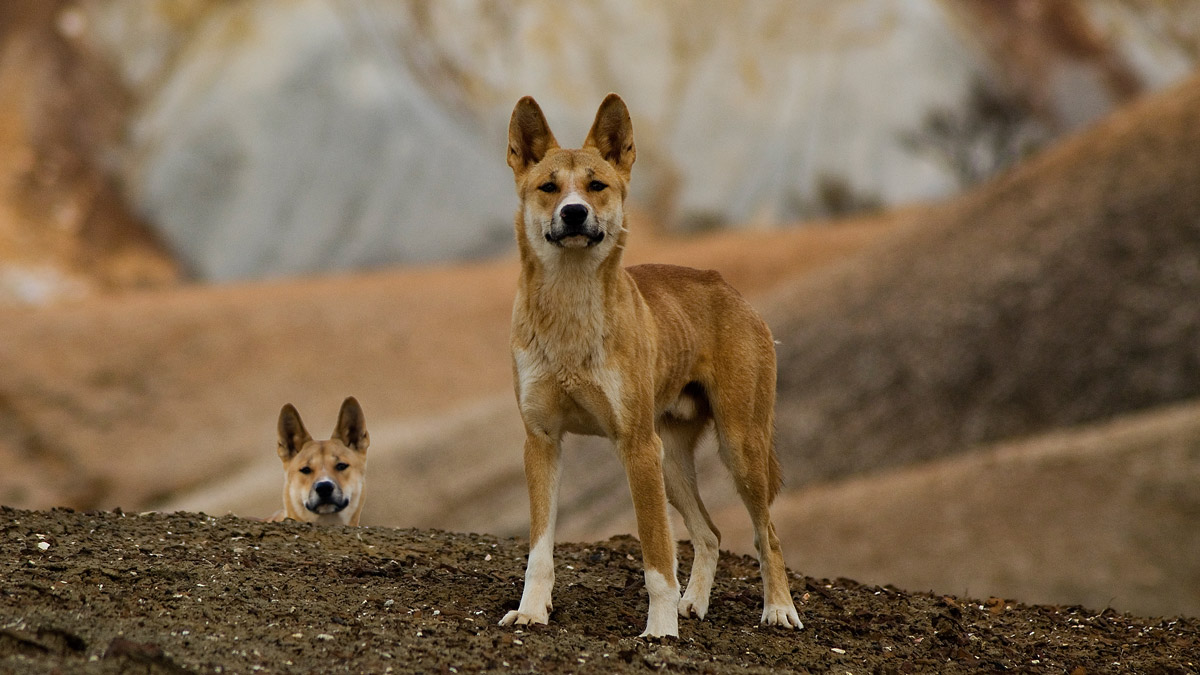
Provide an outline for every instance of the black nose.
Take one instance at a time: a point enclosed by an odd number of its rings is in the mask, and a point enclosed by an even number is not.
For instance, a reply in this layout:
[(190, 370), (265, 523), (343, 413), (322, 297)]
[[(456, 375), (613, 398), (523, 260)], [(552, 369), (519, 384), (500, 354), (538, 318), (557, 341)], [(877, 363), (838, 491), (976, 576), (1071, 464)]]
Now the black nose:
[(314, 488), (318, 496), (323, 499), (327, 499), (332, 495), (335, 485), (330, 481), (323, 481), (316, 484)]
[(560, 211), (560, 216), (566, 230), (571, 231), (578, 230), (586, 220), (589, 214), (588, 208), (582, 204), (567, 204), (562, 207)]

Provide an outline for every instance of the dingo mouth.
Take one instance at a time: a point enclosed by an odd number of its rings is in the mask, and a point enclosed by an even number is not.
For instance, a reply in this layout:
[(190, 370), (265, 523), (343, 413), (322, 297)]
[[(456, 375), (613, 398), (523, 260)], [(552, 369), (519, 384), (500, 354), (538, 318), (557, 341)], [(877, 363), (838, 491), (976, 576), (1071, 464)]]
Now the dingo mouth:
[(598, 231), (594, 233), (582, 233), (580, 232), (566, 233), (557, 236), (549, 233), (545, 235), (546, 240), (562, 248), (585, 248), (593, 246), (603, 241), (605, 235), (603, 231)]
[(345, 509), (349, 505), (350, 499), (344, 499), (339, 502), (328, 501), (316, 502), (306, 502), (305, 507), (311, 512), (323, 515), (337, 513)]

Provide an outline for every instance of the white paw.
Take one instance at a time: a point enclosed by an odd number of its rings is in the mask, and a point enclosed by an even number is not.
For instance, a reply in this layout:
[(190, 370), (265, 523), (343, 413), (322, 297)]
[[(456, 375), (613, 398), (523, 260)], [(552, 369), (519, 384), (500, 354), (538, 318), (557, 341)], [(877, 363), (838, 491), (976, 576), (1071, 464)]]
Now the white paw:
[(697, 598), (692, 596), (690, 592), (686, 592), (680, 602), (678, 609), (679, 616), (686, 618), (694, 617), (701, 620), (705, 618), (708, 608), (708, 598)]
[(678, 623), (677, 616), (675, 621), (666, 621), (658, 622), (652, 621), (648, 622), (646, 629), (641, 633), (639, 637), (678, 637)]
[(673, 578), (669, 580), (656, 570), (645, 570), (646, 587), (649, 597), (648, 615), (646, 628), (640, 637), (678, 636), (680, 596), (678, 583)]
[(770, 626), (776, 625), (796, 629), (804, 628), (798, 616), (797, 610), (792, 605), (777, 605), (773, 606), (766, 606), (759, 623)]
[(500, 620), (499, 625), (504, 626), (538, 624), (547, 624), (548, 620), (549, 608), (541, 613), (523, 612), (519, 610), (510, 611)]

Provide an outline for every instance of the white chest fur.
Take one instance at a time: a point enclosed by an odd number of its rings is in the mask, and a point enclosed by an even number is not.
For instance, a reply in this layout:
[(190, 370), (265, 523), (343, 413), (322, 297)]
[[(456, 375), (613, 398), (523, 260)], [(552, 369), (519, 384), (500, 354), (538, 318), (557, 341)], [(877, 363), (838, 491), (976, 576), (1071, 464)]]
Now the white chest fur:
[(619, 371), (602, 360), (595, 360), (582, 364), (576, 363), (569, 365), (538, 349), (536, 343), (529, 349), (514, 349), (514, 359), (516, 367), (518, 404), (527, 418), (541, 418), (550, 427), (573, 433), (612, 436), (621, 424), (622, 414), (622, 381)]

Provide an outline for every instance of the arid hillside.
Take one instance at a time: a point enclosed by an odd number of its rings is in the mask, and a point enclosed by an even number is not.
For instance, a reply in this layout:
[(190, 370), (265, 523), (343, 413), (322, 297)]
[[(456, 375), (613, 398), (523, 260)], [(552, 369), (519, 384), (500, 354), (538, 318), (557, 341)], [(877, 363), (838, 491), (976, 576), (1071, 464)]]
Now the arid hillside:
[(960, 452), (973, 445), (1106, 418), (1200, 395), (1200, 190), (1199, 77), (1178, 87), (1127, 108), (1014, 170), (943, 206), (921, 223), (822, 273), (802, 280), (767, 306), (780, 344), (779, 439), (791, 483), (863, 473)]

